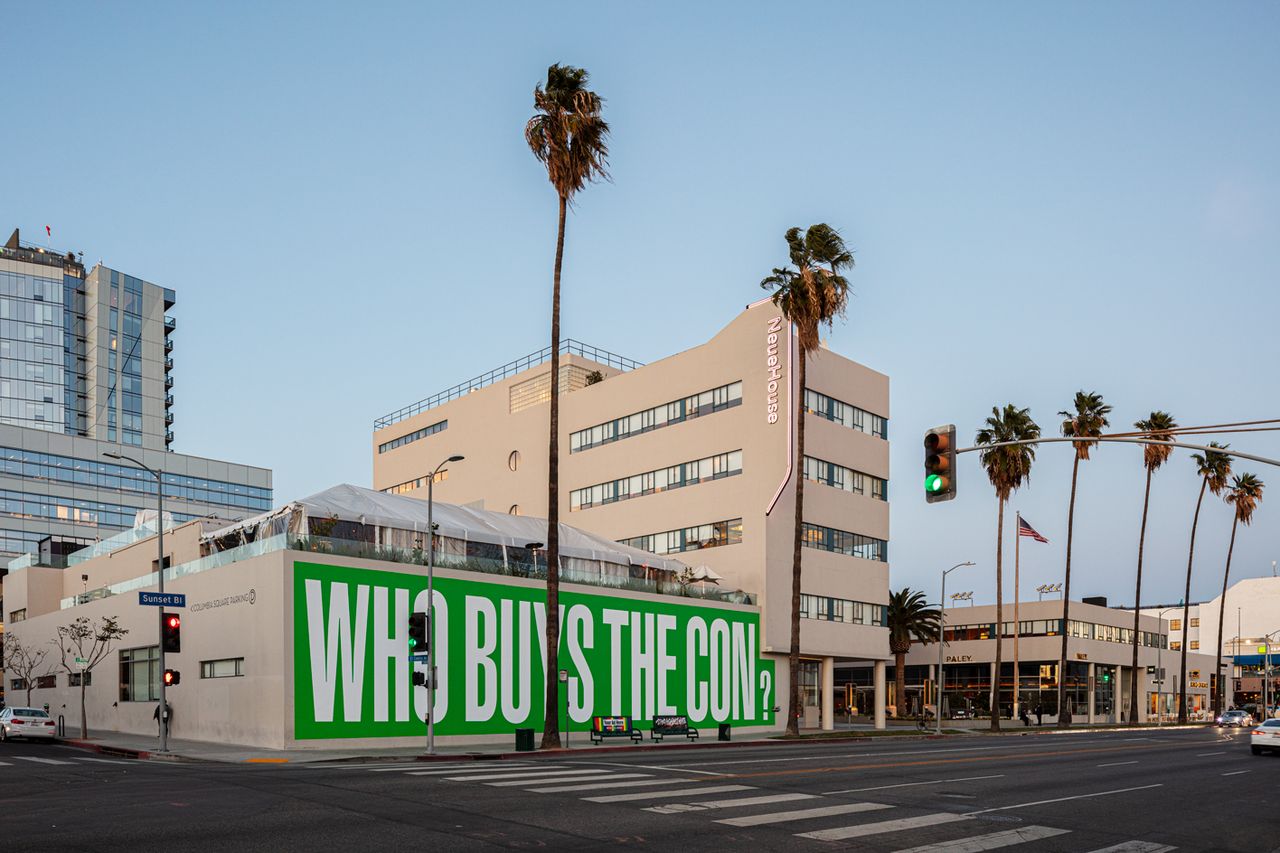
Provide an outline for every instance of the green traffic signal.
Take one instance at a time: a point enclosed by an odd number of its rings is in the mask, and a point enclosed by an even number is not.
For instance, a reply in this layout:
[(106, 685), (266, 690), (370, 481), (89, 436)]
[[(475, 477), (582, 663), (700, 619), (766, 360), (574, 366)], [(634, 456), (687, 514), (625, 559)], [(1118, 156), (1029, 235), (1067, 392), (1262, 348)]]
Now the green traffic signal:
[(408, 641), (409, 648), (414, 648), (417, 644), (416, 639), (410, 638)]
[(943, 486), (943, 478), (936, 474), (931, 474), (926, 477), (925, 482), (925, 488), (926, 492), (932, 493), (940, 491)]

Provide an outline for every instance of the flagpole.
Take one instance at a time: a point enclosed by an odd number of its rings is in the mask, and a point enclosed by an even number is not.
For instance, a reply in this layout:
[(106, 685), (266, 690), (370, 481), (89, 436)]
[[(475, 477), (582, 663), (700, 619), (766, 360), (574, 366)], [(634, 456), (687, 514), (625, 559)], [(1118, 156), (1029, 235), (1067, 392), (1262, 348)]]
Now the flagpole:
[(1019, 719), (1020, 670), (1019, 653), (1019, 638), (1020, 634), (1019, 613), (1020, 589), (1019, 591), (1020, 559), (1021, 521), (1020, 510), (1016, 513), (1015, 560), (1015, 590), (1014, 613), (1014, 671), (1013, 694), (1013, 719)]

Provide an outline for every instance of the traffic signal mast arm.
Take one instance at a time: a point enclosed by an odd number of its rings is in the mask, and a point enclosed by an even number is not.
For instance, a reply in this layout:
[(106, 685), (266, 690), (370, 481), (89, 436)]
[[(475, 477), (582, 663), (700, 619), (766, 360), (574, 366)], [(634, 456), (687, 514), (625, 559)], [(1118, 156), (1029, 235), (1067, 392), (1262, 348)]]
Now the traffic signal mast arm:
[(1280, 460), (1273, 459), (1226, 448), (1205, 446), (1187, 443), (1148, 438), (1099, 436), (1089, 439), (1056, 437), (994, 443), (956, 449), (956, 454), (985, 450), (997, 447), (1019, 445), (1029, 445), (1058, 442), (1109, 442), (1147, 444), (1158, 444), (1165, 446), (1196, 450), (1208, 453), (1214, 453), (1276, 466), (1280, 466)]

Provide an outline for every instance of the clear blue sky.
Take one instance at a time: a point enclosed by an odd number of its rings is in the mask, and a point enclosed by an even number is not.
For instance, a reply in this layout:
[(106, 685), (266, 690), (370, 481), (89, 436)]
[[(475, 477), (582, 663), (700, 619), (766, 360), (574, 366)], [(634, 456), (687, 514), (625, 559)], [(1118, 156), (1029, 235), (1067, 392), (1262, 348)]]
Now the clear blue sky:
[[(25, 4), (6, 13), (0, 56), (6, 87), (0, 224), (36, 238), (51, 224), (55, 244), (177, 290), (177, 450), (273, 467), (280, 502), (343, 481), (369, 485), (373, 418), (546, 344), (556, 199), (521, 138), (534, 87), (552, 61), (585, 66), (608, 105), (614, 182), (584, 192), (569, 223), (564, 302), (565, 334), (646, 362), (702, 342), (760, 294), (757, 281), (784, 258), (783, 230), (824, 220), (840, 228), (856, 252), (855, 302), (830, 337), (833, 348), (892, 376), (892, 583), (936, 589), (938, 569), (969, 558), (981, 564), (952, 582), (993, 600), (995, 500), (972, 455), (961, 464), (959, 500), (926, 507), (918, 488), (923, 429), (953, 420), (968, 439), (995, 403), (1026, 404), (1049, 434), (1077, 388), (1100, 391), (1122, 427), (1160, 407), (1185, 424), (1280, 416), (1277, 272), (1280, 240), (1280, 6), (1273, 3), (883, 4), (473, 4)], [(1073, 591), (1131, 603), (1143, 482), (1138, 448), (1103, 448), (1081, 473)], [(1143, 603), (1179, 601), (1197, 480), (1183, 452), (1155, 477)], [(1014, 503), (1052, 543), (1026, 546), (1024, 589), (1061, 578), (1070, 451), (1049, 446)], [(1280, 554), (1280, 470), (1252, 467), (1275, 488), (1236, 545), (1235, 576), (1260, 576)], [(1221, 578), (1231, 514), (1219, 501), (1203, 512), (1195, 597), (1209, 597)], [(1280, 439), (1238, 438), (1235, 445), (1280, 457)]]

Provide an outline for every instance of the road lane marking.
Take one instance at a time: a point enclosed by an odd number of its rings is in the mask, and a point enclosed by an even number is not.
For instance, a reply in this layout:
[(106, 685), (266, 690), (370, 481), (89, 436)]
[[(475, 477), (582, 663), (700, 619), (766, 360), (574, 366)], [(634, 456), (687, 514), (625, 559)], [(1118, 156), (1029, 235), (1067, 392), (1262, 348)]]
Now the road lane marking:
[(932, 780), (855, 789), (848, 789), (833, 791), (821, 792), (825, 795), (831, 795), (874, 791), (916, 786), (961, 782), (1004, 778), (1004, 774), (940, 780)]
[(1069, 833), (1070, 830), (1031, 825), (1025, 827), (945, 842), (914, 847), (899, 851), (896, 853), (975, 853), (1039, 840)]
[(614, 772), (606, 769), (570, 769), (536, 770), (526, 770), (499, 772), (488, 772), (481, 774), (457, 775), (446, 777), (447, 781), (481, 781), (515, 779), (528, 779), (541, 781), (540, 777), (576, 776), (608, 774)]
[(835, 841), (858, 837), (902, 831), (954, 822), (972, 820), (967, 814), (934, 813), (911, 818), (907, 818), (801, 833), (797, 837), (828, 841)]
[[(475, 767), (475, 761), (453, 765), (430, 765), (437, 768), (441, 768), (443, 772), (456, 772), (476, 770), (507, 770), (516, 768), (508, 766), (490, 768), (480, 767)], [(420, 766), (415, 762), (405, 763), (373, 765), (360, 765), (372, 772), (398, 772)]]
[(1126, 788), (1051, 799), (985, 809), (967, 813), (967, 817), (988, 813), (1075, 800), (1105, 796), (1164, 787), (1162, 782), (1148, 785)]
[[(464, 766), (447, 769), (413, 770), (410, 775), (428, 776), (433, 775), (447, 776), (451, 774), (466, 773), (482, 773), (486, 775), (509, 773), (520, 771), (525, 772), (536, 772), (534, 768), (505, 766), (487, 767), (471, 767)], [(541, 769), (550, 770), (565, 769), (567, 765), (549, 765)], [(411, 770), (415, 765), (405, 765), (394, 769), (401, 770)]]
[(1166, 853), (1177, 849), (1176, 847), (1158, 843), (1135, 840), (1092, 851), (1092, 853)]
[(1139, 762), (1135, 760), (1133, 761), (1118, 762), (1095, 765), (1100, 768), (1105, 767), (1109, 767), (1131, 765), (1139, 763)]
[(1237, 771), (1220, 774), (1223, 776), (1231, 776), (1244, 774), (1252, 771), (1248, 770), (1240, 770), (1242, 771)]
[(715, 776), (724, 775), (717, 772), (700, 770), (686, 769), (687, 765), (660, 765), (662, 766), (633, 764), (618, 762), (602, 762), (595, 762), (602, 765), (630, 768), (652, 769), (666, 771), (678, 770), (680, 772), (692, 773)]
[(719, 819), (716, 823), (738, 827), (748, 827), (827, 817), (837, 815), (874, 811), (893, 808), (891, 805), (875, 803), (851, 803), (822, 807), (746, 816), (737, 818)]
[(29, 756), (14, 756), (12, 757), (19, 760), (54, 765), (69, 765), (73, 762), (53, 759)]
[(596, 774), (559, 778), (536, 778), (484, 783), (490, 787), (512, 787), (546, 785), (565, 783), (593, 783), (616, 779), (634, 779), (649, 778), (649, 774), (613, 774), (606, 771), (605, 775)]
[(0, 762), (0, 766), (10, 766), (12, 765), (8, 762)]
[(599, 803), (625, 802), (646, 799), (677, 798), (712, 793), (724, 793), (748, 790), (758, 790), (751, 786), (741, 785), (724, 785), (720, 786), (704, 786), (679, 788), (660, 791), (631, 792), (624, 794), (617, 794), (594, 797), (584, 797), (584, 801)]
[(717, 809), (735, 808), (810, 799), (816, 799), (815, 795), (795, 793), (762, 796), (672, 804), (661, 806), (649, 807), (644, 810), (660, 814), (666, 814)]
[[(557, 786), (531, 788), (526, 790), (537, 793), (550, 793), (592, 791), (611, 789), (640, 787), (664, 784), (697, 783), (703, 780), (672, 776), (670, 777), (651, 778), (638, 781), (618, 782), (597, 782), (590, 784), (582, 784), (568, 785), (559, 783), (566, 783), (571, 780), (555, 780)], [(554, 780), (548, 780), (548, 784)]]
[(115, 760), (87, 757), (79, 757), (74, 760), (86, 762), (101, 763), (121, 765), (135, 765), (139, 762), (135, 760)]
[(1220, 752), (1199, 753), (1196, 757), (1202, 757), (1222, 755), (1226, 752), (1218, 751)]
[[(831, 760), (831, 754), (779, 758), (747, 759), (724, 761), (712, 760), (666, 765), (671, 769), (701, 766), (709, 764), (719, 765), (750, 764), (758, 764), (822, 760)], [(928, 750), (927, 754), (937, 754), (983, 752), (997, 751), (1002, 752), (1017, 751), (1040, 746), (1038, 744), (1027, 744), (1016, 746), (998, 746), (964, 747)], [(894, 757), (908, 755), (920, 755), (927, 750), (923, 750), (916, 750), (859, 754), (849, 756), (858, 760), (881, 757)]]

